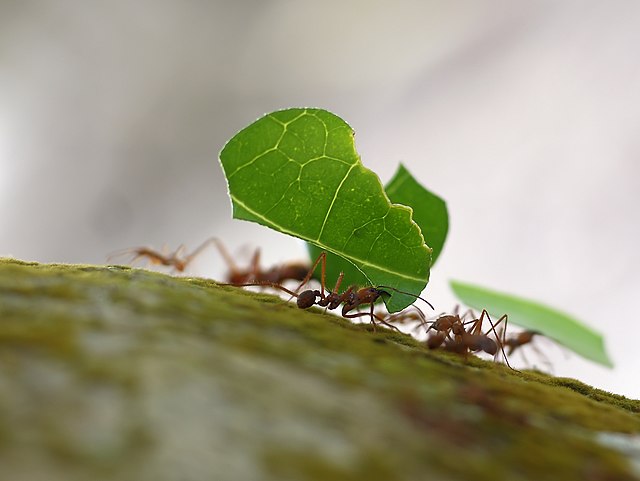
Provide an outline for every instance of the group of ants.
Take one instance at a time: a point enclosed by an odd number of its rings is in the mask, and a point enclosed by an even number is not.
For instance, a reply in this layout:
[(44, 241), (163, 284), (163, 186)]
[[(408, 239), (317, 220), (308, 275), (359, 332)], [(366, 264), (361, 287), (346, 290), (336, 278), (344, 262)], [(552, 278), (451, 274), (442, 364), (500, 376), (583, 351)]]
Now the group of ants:
[[(193, 259), (211, 244), (216, 247), (229, 269), (224, 285), (240, 287), (255, 286), (279, 290), (296, 299), (297, 307), (304, 310), (316, 305), (332, 311), (342, 306), (341, 314), (343, 318), (352, 319), (368, 316), (375, 331), (377, 323), (400, 332), (396, 324), (417, 323), (416, 329), (425, 329), (427, 335), (426, 344), (429, 349), (443, 349), (466, 357), (471, 353), (484, 352), (499, 360), (501, 354), (507, 366), (511, 367), (508, 358), (514, 351), (532, 342), (534, 336), (539, 335), (536, 331), (526, 330), (507, 336), (508, 315), (504, 315), (494, 323), (484, 308), (478, 318), (470, 310), (461, 315), (456, 310), (451, 314), (442, 314), (431, 320), (415, 305), (410, 309), (384, 317), (374, 310), (374, 303), (381, 298), (390, 295), (389, 290), (409, 295), (424, 302), (433, 310), (431, 303), (422, 297), (401, 291), (390, 286), (364, 287), (351, 286), (340, 293), (343, 273), (339, 276), (333, 289), (329, 290), (325, 287), (326, 253), (322, 252), (311, 266), (301, 262), (289, 262), (263, 269), (260, 265), (260, 250), (256, 249), (247, 268), (239, 268), (219, 238), (211, 237), (190, 253), (186, 253), (184, 245), (169, 254), (146, 247), (129, 248), (112, 254), (109, 258), (130, 255), (130, 264), (144, 258), (151, 264), (165, 266), (183, 274)], [(321, 268), (320, 289), (299, 290), (308, 284), (319, 264)], [(299, 281), (298, 288), (291, 290), (282, 284), (292, 281)], [(358, 310), (365, 306), (370, 307), (365, 313)], [(532, 345), (538, 354), (543, 357), (541, 352)], [(491, 326), (485, 330), (485, 321)]]

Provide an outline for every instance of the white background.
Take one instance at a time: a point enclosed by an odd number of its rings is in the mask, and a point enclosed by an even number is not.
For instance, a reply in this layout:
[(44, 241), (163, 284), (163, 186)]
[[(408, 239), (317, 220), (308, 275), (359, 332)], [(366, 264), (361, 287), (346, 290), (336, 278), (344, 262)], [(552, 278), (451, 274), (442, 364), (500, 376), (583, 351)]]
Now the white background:
[[(45, 262), (104, 263), (108, 252), (134, 245), (195, 245), (214, 234), (246, 257), (253, 247), (261, 246), (266, 264), (305, 257), (302, 244), (262, 227), (230, 219), (230, 206), (217, 155), (226, 140), (265, 112), (293, 106), (317, 106), (336, 112), (353, 126), (363, 162), (387, 181), (401, 160), (422, 183), (448, 200), (451, 220), (450, 236), (425, 294), (442, 310), (451, 309), (455, 302), (446, 284), (451, 277), (538, 299), (572, 313), (606, 335), (607, 347), (617, 368), (602, 368), (541, 341), (538, 345), (551, 358), (556, 373), (636, 398), (640, 397), (639, 319), (636, 300), (640, 292), (638, 241), (640, 237), (640, 3), (629, 1), (485, 1), (219, 2), (130, 0), (79, 1), (0, 0), (0, 255)], [(210, 252), (195, 265), (193, 273), (219, 278), (225, 269), (220, 257)]]

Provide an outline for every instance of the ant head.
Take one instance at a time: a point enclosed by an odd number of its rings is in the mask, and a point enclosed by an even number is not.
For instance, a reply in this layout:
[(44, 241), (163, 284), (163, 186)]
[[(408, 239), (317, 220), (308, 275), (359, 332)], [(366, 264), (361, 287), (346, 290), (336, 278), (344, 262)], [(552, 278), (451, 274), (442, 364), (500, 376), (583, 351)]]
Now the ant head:
[(390, 295), (390, 294), (375, 287), (366, 287), (358, 290), (356, 296), (358, 298), (360, 303), (372, 303), (376, 301), (380, 297), (384, 294)]

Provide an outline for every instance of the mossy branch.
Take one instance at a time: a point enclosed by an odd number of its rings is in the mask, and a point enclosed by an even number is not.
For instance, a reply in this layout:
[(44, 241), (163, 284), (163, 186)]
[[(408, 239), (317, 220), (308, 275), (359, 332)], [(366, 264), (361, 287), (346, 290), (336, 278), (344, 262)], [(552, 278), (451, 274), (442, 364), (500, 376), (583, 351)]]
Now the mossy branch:
[(429, 351), (412, 338), (382, 329), (376, 331), (318, 311), (306, 312), (273, 296), (246, 292), (202, 279), (178, 278), (126, 267), (44, 265), (0, 259), (0, 466), (6, 479), (84, 480), (267, 479), (349, 480), (404, 479), (636, 479), (640, 402), (593, 389), (575, 380), (553, 378), (537, 373), (512, 371), (502, 365)]

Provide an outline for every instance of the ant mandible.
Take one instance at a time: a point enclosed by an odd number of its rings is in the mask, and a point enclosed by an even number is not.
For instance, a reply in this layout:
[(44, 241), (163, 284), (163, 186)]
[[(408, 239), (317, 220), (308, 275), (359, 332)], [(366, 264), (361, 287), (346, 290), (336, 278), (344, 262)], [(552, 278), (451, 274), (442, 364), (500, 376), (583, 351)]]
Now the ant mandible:
[[(340, 295), (339, 290), (345, 273), (340, 273), (334, 288), (326, 294), (325, 280), (326, 274), (326, 252), (322, 252), (318, 257), (296, 290), (292, 291), (277, 283), (268, 281), (262, 282), (253, 282), (242, 284), (244, 286), (269, 286), (283, 291), (296, 298), (297, 308), (306, 309), (315, 305), (333, 310), (342, 305), (341, 315), (345, 318), (352, 319), (368, 315), (375, 330), (376, 321), (398, 331), (397, 328), (378, 315), (374, 313), (374, 304), (382, 295), (391, 295), (385, 289), (393, 290), (404, 294), (412, 295), (388, 286), (358, 288), (352, 285)], [(298, 293), (299, 289), (308, 282), (321, 262), (321, 290), (310, 289)], [(370, 305), (370, 310), (366, 312), (350, 312), (364, 305)], [(419, 296), (414, 296), (426, 302), (433, 310), (432, 305), (425, 299)]]

